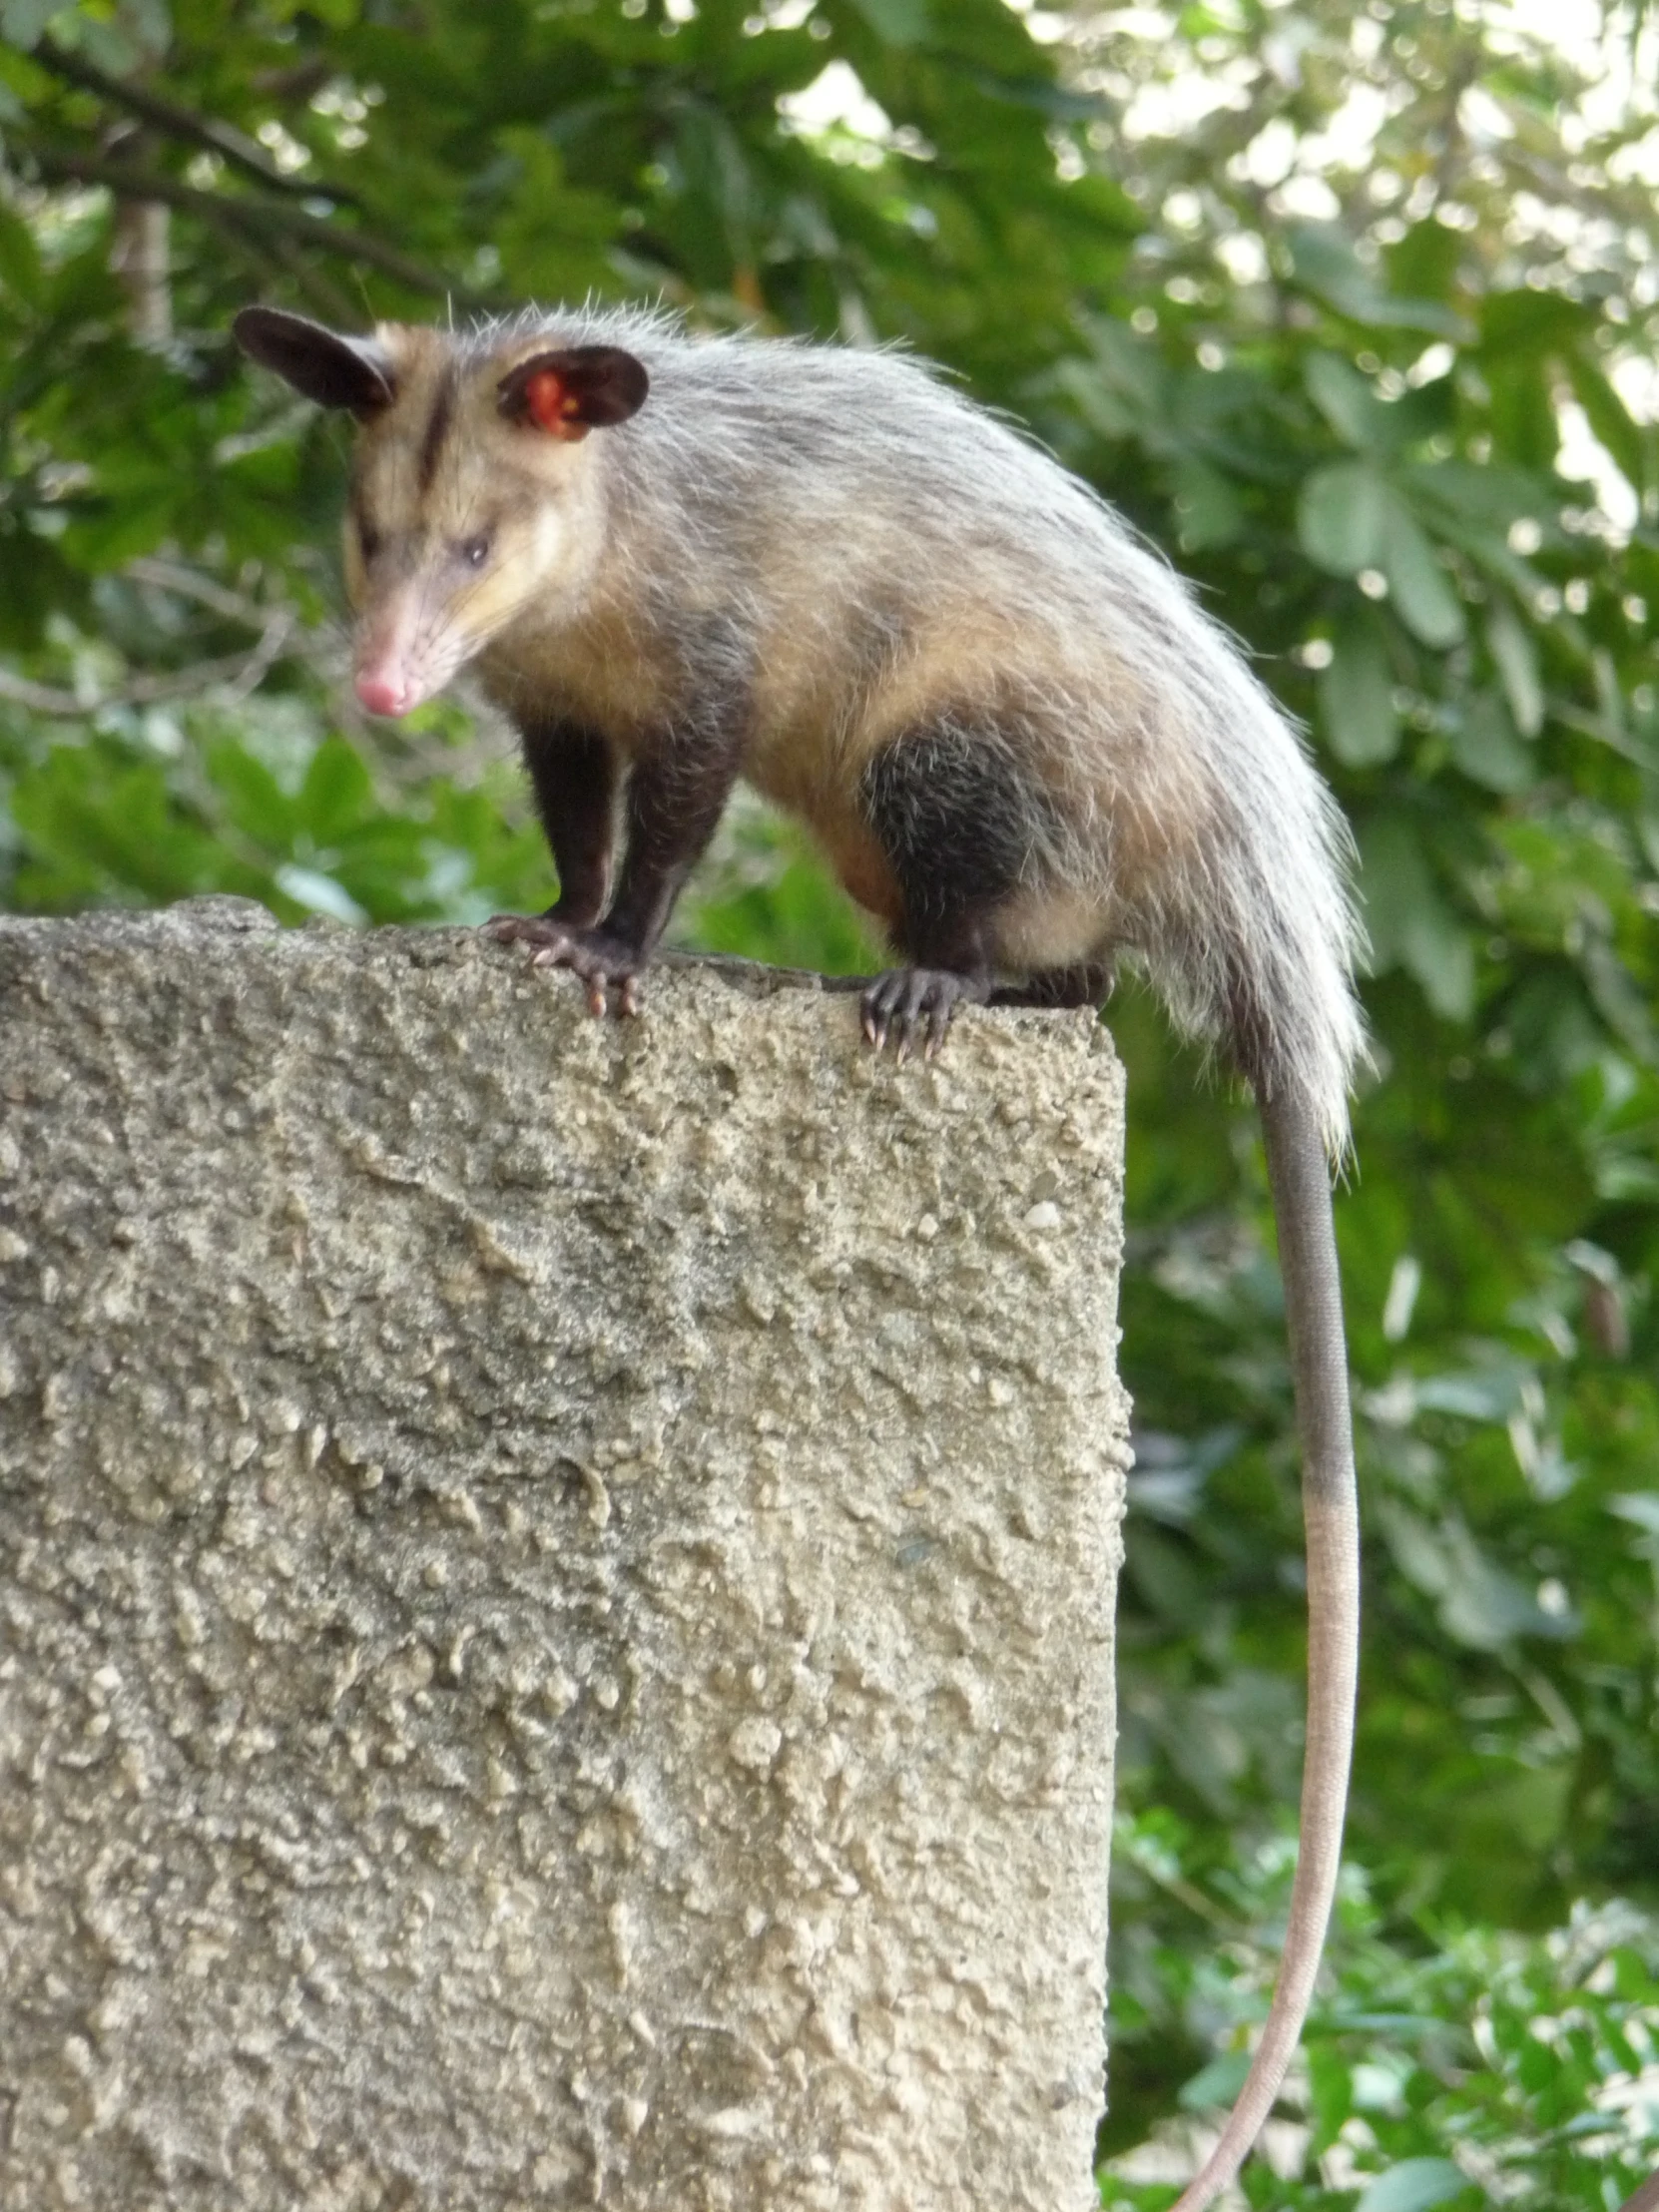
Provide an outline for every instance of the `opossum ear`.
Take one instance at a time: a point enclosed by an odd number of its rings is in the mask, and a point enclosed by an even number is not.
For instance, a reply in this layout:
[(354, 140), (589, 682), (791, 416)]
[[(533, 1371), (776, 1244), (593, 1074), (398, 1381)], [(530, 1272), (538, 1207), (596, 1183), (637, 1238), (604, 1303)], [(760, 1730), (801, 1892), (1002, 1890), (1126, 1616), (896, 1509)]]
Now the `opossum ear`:
[(611, 426), (632, 417), (645, 401), (650, 382), (643, 364), (628, 351), (614, 347), (594, 345), (544, 351), (516, 364), (498, 383), (498, 409), (507, 420), (537, 427), (568, 442), (583, 438), (591, 428)]
[(237, 314), (232, 328), (239, 345), (252, 358), (278, 374), (302, 395), (326, 407), (346, 408), (362, 419), (391, 403), (395, 390), (392, 358), (374, 338), (346, 337), (298, 315), (271, 308), (249, 307)]

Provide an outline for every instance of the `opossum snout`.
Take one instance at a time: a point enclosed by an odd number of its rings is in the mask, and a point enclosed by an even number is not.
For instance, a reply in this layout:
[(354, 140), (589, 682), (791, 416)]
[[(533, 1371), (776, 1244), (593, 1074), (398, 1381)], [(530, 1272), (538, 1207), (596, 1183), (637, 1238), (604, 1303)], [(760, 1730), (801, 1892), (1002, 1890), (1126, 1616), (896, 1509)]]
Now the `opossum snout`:
[(382, 716), (399, 717), (418, 703), (419, 695), (403, 678), (376, 670), (364, 670), (356, 675), (354, 687), (358, 702), (370, 713)]
[(417, 597), (405, 591), (369, 610), (357, 629), (353, 659), (353, 685), (358, 701), (369, 713), (396, 718), (409, 712), (434, 693), (451, 671), (446, 657), (433, 651), (439, 640)]

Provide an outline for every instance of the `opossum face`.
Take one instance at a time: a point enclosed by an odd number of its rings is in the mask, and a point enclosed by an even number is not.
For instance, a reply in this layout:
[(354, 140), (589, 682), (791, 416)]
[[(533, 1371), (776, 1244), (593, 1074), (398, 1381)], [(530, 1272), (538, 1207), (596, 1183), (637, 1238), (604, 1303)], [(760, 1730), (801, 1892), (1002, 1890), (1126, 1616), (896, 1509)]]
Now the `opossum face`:
[(383, 324), (372, 339), (347, 338), (275, 310), (250, 309), (237, 318), (236, 333), (244, 348), (311, 398), (352, 411), (361, 426), (344, 535), (346, 585), (357, 619), (353, 655), (356, 696), (373, 713), (399, 717), (435, 694), (490, 641), (532, 610), (538, 622), (557, 623), (562, 606), (574, 609), (599, 557), (603, 534), (603, 470), (586, 435), (628, 419), (647, 396), (647, 373), (632, 355), (613, 347), (554, 347), (521, 336), (502, 351), (478, 350), (437, 330)]

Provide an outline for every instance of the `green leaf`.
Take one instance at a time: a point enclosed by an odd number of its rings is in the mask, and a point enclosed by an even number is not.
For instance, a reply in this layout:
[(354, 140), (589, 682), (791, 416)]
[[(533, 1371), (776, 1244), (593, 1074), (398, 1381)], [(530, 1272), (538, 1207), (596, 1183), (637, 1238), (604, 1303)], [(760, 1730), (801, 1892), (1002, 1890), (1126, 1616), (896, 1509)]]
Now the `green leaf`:
[(1508, 796), (1528, 790), (1537, 778), (1535, 758), (1517, 737), (1505, 703), (1495, 692), (1486, 691), (1473, 695), (1456, 714), (1450, 725), (1450, 750), (1453, 763), (1462, 774), (1485, 789)]
[(330, 737), (318, 748), (309, 765), (293, 806), (294, 819), (319, 845), (333, 843), (358, 824), (372, 803), (372, 785), (366, 768), (355, 750), (339, 737)]
[(1356, 2212), (1427, 2212), (1471, 2187), (1468, 2177), (1450, 2160), (1431, 2157), (1416, 2157), (1403, 2160), (1370, 2182), (1360, 2198)]
[(368, 913), (337, 881), (322, 872), (285, 862), (275, 870), (274, 881), (282, 894), (309, 913), (322, 914), (348, 925), (359, 926), (369, 919)]
[(1316, 2123), (1316, 2149), (1327, 2147), (1335, 2140), (1354, 2109), (1353, 2068), (1342, 2055), (1327, 2046), (1310, 2041), (1306, 2051), (1311, 2103)]
[(1486, 640), (1516, 726), (1525, 739), (1536, 738), (1544, 720), (1544, 700), (1534, 636), (1507, 599), (1496, 599), (1486, 623)]
[(126, 27), (136, 38), (140, 46), (151, 59), (165, 55), (172, 36), (172, 24), (170, 8), (166, 0), (123, 0), (122, 11)]
[(1568, 357), (1567, 368), (1573, 391), (1583, 409), (1591, 430), (1630, 484), (1639, 494), (1654, 481), (1655, 441), (1652, 430), (1636, 422), (1605, 375), (1579, 352)]
[(1520, 519), (1536, 522), (1543, 537), (1550, 534), (1558, 501), (1544, 476), (1495, 458), (1478, 464), (1460, 459), (1446, 459), (1408, 464), (1399, 471), (1399, 484), (1417, 508), (1427, 508), (1436, 522), (1462, 517), (1469, 525), (1484, 526), (1501, 534)]
[(1464, 638), (1466, 625), (1462, 605), (1424, 530), (1402, 500), (1390, 491), (1384, 513), (1381, 563), (1400, 618), (1422, 643), (1436, 649), (1447, 649)]
[(1456, 1641), (1474, 1650), (1495, 1651), (1524, 1636), (1556, 1639), (1576, 1633), (1579, 1623), (1568, 1614), (1547, 1614), (1538, 1606), (1532, 1588), (1495, 1563), (1460, 1524), (1453, 1523), (1443, 1531), (1451, 1567), (1438, 1609), (1441, 1625)]
[(1434, 1527), (1392, 1499), (1383, 1498), (1378, 1506), (1376, 1519), (1394, 1565), (1416, 1587), (1435, 1599), (1443, 1595), (1449, 1581), (1450, 1569), (1445, 1547)]
[[(1558, 1843), (1572, 1793), (1571, 1769), (1549, 1768), (1516, 1774), (1471, 1798), (1467, 1810), (1483, 1823), (1493, 1822), (1531, 1854), (1546, 1854)], [(1519, 2077), (1535, 2090), (1553, 2087), (1559, 2075), (1541, 2045), (1534, 2040), (1522, 2048)], [(1574, 2092), (1571, 2103), (1576, 2110), (1582, 2106), (1582, 2096)], [(1560, 1623), (1551, 1624), (1555, 1633), (1560, 1634)]]
[(228, 816), (236, 828), (266, 850), (283, 851), (290, 845), (295, 826), (295, 808), (268, 767), (245, 746), (227, 740), (212, 749), (208, 758), (209, 775), (227, 803)]
[(0, 0), (0, 34), (10, 43), (26, 51), (32, 49), (49, 22), (63, 11), (64, 0)]
[(158, 477), (153, 488), (149, 484), (117, 487), (116, 494), (74, 519), (63, 535), (63, 551), (78, 565), (94, 571), (114, 569), (130, 559), (154, 551), (176, 526), (181, 487), (177, 478), (165, 482)]
[(1384, 250), (1383, 261), (1388, 274), (1390, 292), (1438, 300), (1449, 299), (1465, 248), (1460, 234), (1430, 217), (1411, 226), (1400, 240)]
[(929, 0), (852, 0), (858, 11), (880, 38), (890, 45), (902, 47), (914, 44), (924, 36), (928, 28)]
[(1511, 464), (1544, 475), (1553, 469), (1560, 444), (1560, 427), (1555, 408), (1555, 376), (1551, 365), (1530, 352), (1501, 350), (1484, 366), (1490, 393), (1488, 420), (1494, 448)]
[(1433, 300), (1397, 298), (1385, 291), (1358, 257), (1347, 235), (1335, 226), (1307, 225), (1294, 228), (1288, 238), (1296, 280), (1348, 318), (1368, 325), (1417, 330), (1444, 338), (1461, 339), (1468, 335), (1468, 324), (1449, 308)]
[(1497, 1421), (1505, 1419), (1522, 1405), (1529, 1372), (1510, 1362), (1479, 1369), (1425, 1376), (1417, 1382), (1415, 1394), (1418, 1405), (1479, 1421)]
[(1473, 1008), (1475, 975), (1472, 939), (1449, 909), (1432, 875), (1420, 840), (1405, 816), (1393, 812), (1373, 817), (1358, 832), (1363, 860), (1360, 881), (1374, 973), (1399, 964), (1417, 980), (1434, 1012), (1449, 1020), (1466, 1020)]
[(1328, 744), (1337, 758), (1350, 768), (1376, 767), (1394, 758), (1399, 749), (1401, 728), (1392, 700), (1393, 677), (1383, 624), (1368, 612), (1340, 628), (1333, 642), (1335, 656), (1319, 680), (1320, 719)]
[(1237, 540), (1244, 526), (1244, 509), (1232, 482), (1218, 469), (1200, 458), (1189, 456), (1178, 462), (1174, 475), (1175, 504), (1183, 547), (1195, 551), (1225, 546)]
[(26, 223), (8, 208), (0, 203), (0, 283), (29, 305), (38, 304), (42, 290), (42, 273), (40, 259), (33, 235)]
[(1237, 2051), (1223, 2054), (1210, 2062), (1182, 2086), (1178, 2100), (1183, 2110), (1198, 2111), (1227, 2107), (1234, 2101), (1248, 2074), (1251, 2061), (1249, 2052)]
[(1318, 351), (1310, 353), (1304, 363), (1304, 378), (1311, 397), (1337, 433), (1360, 452), (1386, 450), (1389, 443), (1385, 407), (1367, 378), (1347, 361), (1335, 355)]
[(1298, 509), (1298, 532), (1304, 549), (1312, 559), (1336, 575), (1349, 576), (1382, 563), (1394, 496), (1385, 481), (1369, 462), (1338, 462), (1315, 471), (1304, 483)]
[(1511, 358), (1518, 353), (1535, 354), (1574, 344), (1591, 325), (1591, 318), (1582, 301), (1563, 291), (1528, 287), (1490, 294), (1480, 307), (1480, 348), (1495, 359)]

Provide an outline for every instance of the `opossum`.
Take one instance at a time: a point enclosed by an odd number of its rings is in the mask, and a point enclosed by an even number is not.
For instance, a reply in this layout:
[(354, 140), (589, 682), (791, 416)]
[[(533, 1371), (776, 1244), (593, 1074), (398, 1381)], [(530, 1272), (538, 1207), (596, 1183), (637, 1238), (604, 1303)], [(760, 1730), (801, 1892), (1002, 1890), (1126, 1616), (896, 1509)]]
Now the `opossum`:
[[(518, 730), (558, 873), (559, 899), (540, 917), (497, 917), (492, 930), (584, 979), (594, 1011), (635, 1008), (638, 979), (740, 777), (812, 828), (846, 891), (889, 932), (903, 963), (863, 986), (862, 1032), (875, 1049), (937, 1051), (960, 1001), (1098, 1005), (1122, 957), (1146, 968), (1182, 1030), (1219, 1042), (1256, 1092), (1276, 1209), (1304, 1465), (1311, 1678), (1298, 1866), (1277, 1992), (1247, 2081), (1220, 2140), (1176, 2212), (1200, 2212), (1234, 2175), (1272, 2106), (1307, 2010), (1336, 1885), (1354, 1713), (1359, 1606), (1356, 1486), (1329, 1170), (1348, 1147), (1348, 1095), (1365, 1043), (1351, 977), (1358, 939), (1342, 819), (1283, 715), (1185, 585), (1095, 494), (1004, 423), (904, 355), (748, 336), (698, 336), (651, 309), (536, 311), (462, 331), (384, 324), (369, 336), (342, 335), (285, 312), (253, 306), (234, 325), (243, 349), (310, 398), (360, 423), (345, 531), (358, 700), (373, 714), (404, 715), (468, 665)], [(612, 884), (617, 813), (626, 831)]]

